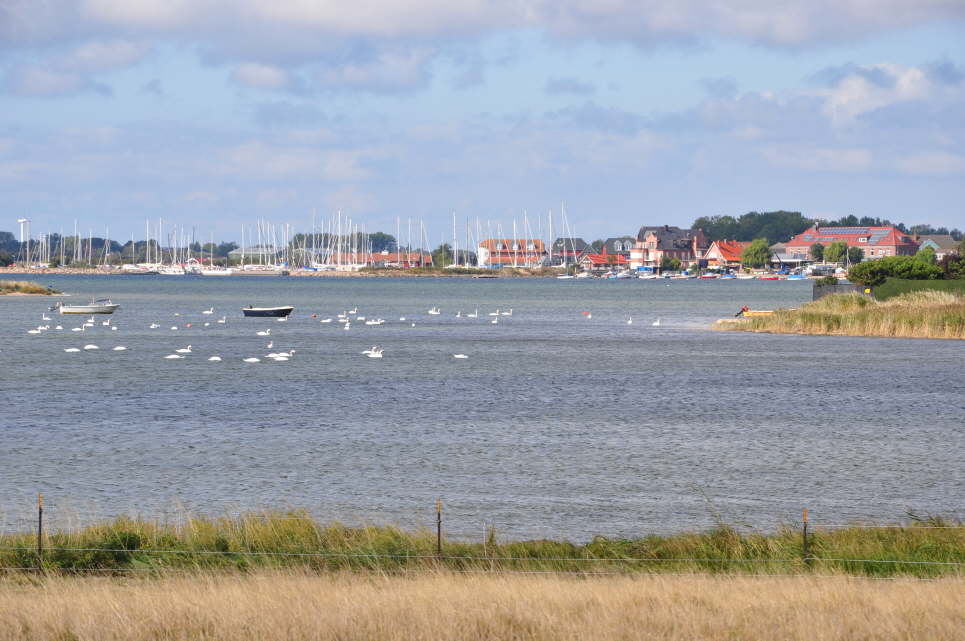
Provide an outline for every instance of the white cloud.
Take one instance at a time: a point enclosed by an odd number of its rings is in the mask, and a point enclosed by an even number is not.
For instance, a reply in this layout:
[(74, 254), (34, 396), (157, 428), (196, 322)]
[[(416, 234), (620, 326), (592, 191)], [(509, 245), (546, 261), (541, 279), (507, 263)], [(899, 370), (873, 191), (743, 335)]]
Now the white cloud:
[(832, 148), (804, 147), (796, 145), (773, 146), (761, 148), (761, 155), (770, 163), (775, 166), (788, 169), (824, 172), (856, 172), (868, 170), (872, 167), (873, 156), (870, 150), (858, 148)]
[(938, 175), (965, 174), (965, 156), (942, 151), (934, 151), (915, 154), (899, 159), (896, 164), (900, 171), (916, 175)]
[(409, 90), (426, 86), (430, 78), (428, 64), (431, 58), (431, 52), (423, 48), (408, 50), (386, 51), (369, 60), (322, 66), (313, 76), (314, 84), (321, 88), (334, 90), (345, 89), (367, 90), (381, 92), (392, 92)]
[(68, 71), (87, 73), (93, 73), (112, 70), (126, 67), (143, 59), (150, 52), (150, 47), (147, 43), (121, 40), (111, 41), (92, 41), (81, 44), (60, 58), (57, 62), (57, 66)]
[[(846, 125), (852, 123), (856, 117), (880, 108), (889, 106), (897, 103), (926, 98), (932, 92), (932, 85), (925, 72), (919, 68), (885, 63), (868, 67), (858, 68), (839, 79), (835, 85), (830, 88), (816, 91), (815, 94), (825, 99), (825, 112), (835, 125)], [(887, 82), (876, 81), (869, 77), (868, 71), (874, 71), (890, 81)]]
[(276, 90), (287, 88), (292, 85), (292, 79), (288, 71), (275, 66), (253, 62), (247, 62), (237, 66), (231, 75), (232, 81), (251, 88)]
[(104, 85), (95, 82), (83, 75), (35, 67), (18, 67), (9, 72), (4, 80), (4, 87), (7, 92), (17, 96), (31, 98), (52, 98), (66, 96), (88, 91), (108, 95), (112, 92)]

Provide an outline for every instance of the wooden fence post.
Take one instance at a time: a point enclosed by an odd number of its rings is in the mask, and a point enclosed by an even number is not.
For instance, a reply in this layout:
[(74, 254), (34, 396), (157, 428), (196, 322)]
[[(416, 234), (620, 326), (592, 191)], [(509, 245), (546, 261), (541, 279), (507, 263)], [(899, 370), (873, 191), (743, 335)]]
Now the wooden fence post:
[(38, 513), (37, 528), (37, 560), (36, 558), (38, 572), (43, 572), (43, 500), (42, 493), (38, 493), (37, 504)]
[(437, 500), (437, 540), (436, 550), (438, 556), (442, 556), (442, 507), (441, 498)]
[(812, 562), (809, 552), (808, 523), (808, 508), (803, 508), (802, 529), (802, 558), (805, 564), (810, 567)]

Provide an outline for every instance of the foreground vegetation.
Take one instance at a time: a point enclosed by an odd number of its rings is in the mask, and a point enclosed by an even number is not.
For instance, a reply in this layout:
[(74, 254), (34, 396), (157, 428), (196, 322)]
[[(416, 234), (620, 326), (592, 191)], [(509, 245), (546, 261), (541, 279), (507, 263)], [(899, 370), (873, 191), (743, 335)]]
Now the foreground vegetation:
[(5, 281), (0, 281), (0, 295), (13, 294), (48, 295), (57, 294), (62, 293), (51, 288), (45, 287), (37, 283), (28, 281)]
[(874, 288), (874, 295), (877, 300), (884, 301), (909, 292), (931, 290), (965, 294), (965, 280), (961, 279), (955, 280), (912, 280), (892, 278), (887, 278), (884, 283)]
[[(965, 524), (934, 519), (882, 528), (853, 527), (814, 531), (809, 538), (808, 559), (804, 559), (801, 530), (789, 526), (772, 533), (743, 533), (725, 525), (706, 532), (623, 539), (598, 537), (584, 544), (550, 540), (500, 542), (492, 531), (487, 540), (474, 543), (443, 541), (441, 554), (437, 553), (435, 532), (407, 532), (391, 527), (348, 527), (338, 524), (322, 525), (300, 512), (254, 514), (230, 518), (188, 518), (177, 523), (124, 519), (73, 530), (44, 534), (43, 569), (48, 572), (161, 573), (172, 570), (221, 570), (246, 572), (261, 569), (299, 568), (314, 571), (400, 572), (417, 570), (474, 571), (524, 571), (574, 573), (649, 573), (672, 572), (735, 573), (839, 572), (872, 576), (931, 576), (965, 575)], [(35, 533), (0, 536), (0, 567), (29, 569), (37, 566)]]
[(883, 302), (856, 293), (830, 295), (793, 310), (778, 309), (770, 316), (753, 317), (718, 325), (720, 329), (757, 332), (884, 337), (965, 339), (965, 296), (941, 291), (916, 291), (900, 295)]
[(413, 576), (347, 575), (320, 576), (290, 570), (255, 574), (170, 576), (145, 580), (126, 578), (55, 578), (35, 583), (0, 581), (0, 641), (66, 640), (103, 641), (138, 639), (237, 641), (272, 639), (335, 641), (383, 639), (397, 641), (512, 639), (530, 641), (566, 639), (624, 640), (633, 639), (691, 640), (780, 639), (791, 641), (897, 639), (957, 640), (965, 626), (965, 583), (964, 579), (879, 581), (840, 577), (724, 577), (690, 576), (585, 577), (551, 575), (422, 573)]

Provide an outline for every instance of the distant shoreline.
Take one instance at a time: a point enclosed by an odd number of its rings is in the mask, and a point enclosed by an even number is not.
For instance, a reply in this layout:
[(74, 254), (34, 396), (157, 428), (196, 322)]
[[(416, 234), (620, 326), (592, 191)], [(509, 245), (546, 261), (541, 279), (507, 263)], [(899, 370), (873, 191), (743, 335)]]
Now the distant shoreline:
[[(456, 271), (422, 271), (418, 269), (407, 270), (389, 269), (372, 269), (364, 271), (323, 271), (289, 270), (287, 274), (273, 271), (240, 271), (228, 276), (258, 276), (262, 277), (279, 276), (305, 278), (369, 278), (376, 277), (399, 278), (473, 278), (480, 279), (503, 278), (552, 278), (560, 274), (559, 270), (543, 271), (524, 268), (510, 268), (483, 272), (467, 273)], [(75, 275), (136, 277), (144, 274), (129, 273), (119, 270), (105, 270), (94, 268), (50, 268), (31, 270), (20, 268), (0, 268), (0, 275), (38, 276), (43, 275)]]

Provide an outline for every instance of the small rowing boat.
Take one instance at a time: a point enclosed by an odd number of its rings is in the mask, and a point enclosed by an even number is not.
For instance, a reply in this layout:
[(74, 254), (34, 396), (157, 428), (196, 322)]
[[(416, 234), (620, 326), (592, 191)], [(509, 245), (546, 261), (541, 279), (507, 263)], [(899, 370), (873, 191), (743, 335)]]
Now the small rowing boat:
[(260, 307), (249, 306), (242, 309), (243, 313), (245, 317), (286, 317), (294, 310), (294, 306)]

